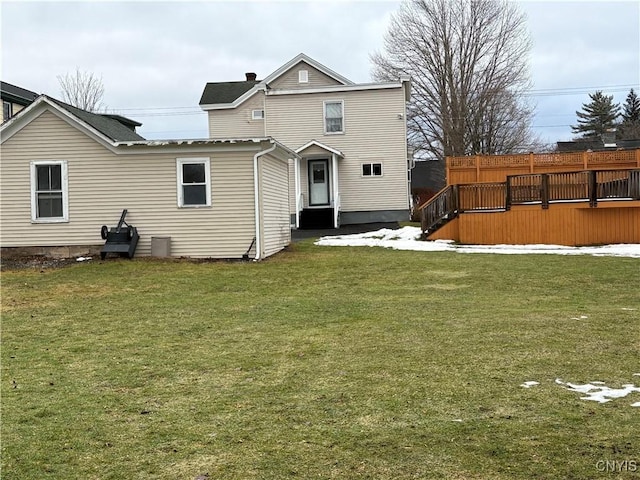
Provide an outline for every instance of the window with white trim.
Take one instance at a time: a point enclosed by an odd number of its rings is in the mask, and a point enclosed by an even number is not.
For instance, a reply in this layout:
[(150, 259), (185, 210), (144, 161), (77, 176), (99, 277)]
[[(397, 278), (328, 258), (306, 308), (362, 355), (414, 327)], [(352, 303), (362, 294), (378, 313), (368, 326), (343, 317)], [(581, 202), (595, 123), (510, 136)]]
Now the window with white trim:
[(177, 158), (177, 171), (178, 207), (184, 208), (193, 207), (203, 207), (211, 205), (210, 158)]
[(252, 110), (252, 120), (260, 120), (264, 119), (264, 110), (260, 109), (254, 109), (256, 110)]
[(324, 116), (325, 134), (335, 134), (344, 133), (344, 102), (341, 100), (337, 101), (324, 101)]
[(299, 70), (298, 73), (299, 78), (298, 81), (300, 83), (308, 83), (308, 70)]
[(45, 223), (68, 222), (68, 186), (67, 161), (34, 161), (30, 163), (31, 169), (31, 217), (33, 222)]
[(11, 103), (6, 101), (3, 101), (3, 121), (6, 121), (10, 119), (13, 115), (13, 107)]
[(362, 166), (362, 175), (366, 177), (369, 176), (382, 176), (382, 163), (363, 163)]

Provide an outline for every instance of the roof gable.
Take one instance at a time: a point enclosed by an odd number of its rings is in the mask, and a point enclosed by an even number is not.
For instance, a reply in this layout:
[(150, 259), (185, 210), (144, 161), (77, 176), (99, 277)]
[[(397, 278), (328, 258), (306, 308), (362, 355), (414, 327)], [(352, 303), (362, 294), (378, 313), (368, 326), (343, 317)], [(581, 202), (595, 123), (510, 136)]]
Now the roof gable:
[(354, 83), (306, 55), (301, 53), (285, 64), (261, 81), (255, 80), (227, 82), (210, 82), (206, 84), (202, 95), (199, 104), (205, 110), (220, 108), (233, 108), (244, 102), (259, 90), (268, 90), (270, 82), (273, 82), (289, 72), (301, 63), (312, 67), (323, 74), (337, 82), (337, 86), (342, 85), (354, 85)]
[(339, 83), (343, 85), (353, 85), (352, 81), (332, 70), (303, 53), (300, 53), (295, 57), (272, 73), (263, 80), (264, 83), (268, 84), (274, 81), (294, 68), (301, 63), (306, 63)]
[[(146, 140), (134, 131), (130, 126), (138, 126), (142, 124), (118, 115), (106, 114), (98, 114), (86, 111), (49, 97), (45, 97), (83, 121), (107, 137), (116, 142), (121, 141), (125, 141)], [(124, 119), (120, 121), (117, 117)], [(125, 125), (126, 122), (129, 126)]]
[[(42, 94), (30, 105), (2, 125), (0, 129), (2, 143), (4, 142), (45, 111), (48, 110), (88, 133), (104, 145), (111, 147), (119, 141), (137, 141), (145, 139), (123, 123), (108, 115), (96, 114), (82, 110)], [(127, 119), (131, 123), (138, 123)]]
[(304, 151), (313, 147), (316, 147), (327, 152), (337, 155), (340, 158), (344, 158), (344, 154), (340, 151), (324, 144), (315, 140), (312, 140), (307, 143), (296, 149), (294, 152), (301, 155)]

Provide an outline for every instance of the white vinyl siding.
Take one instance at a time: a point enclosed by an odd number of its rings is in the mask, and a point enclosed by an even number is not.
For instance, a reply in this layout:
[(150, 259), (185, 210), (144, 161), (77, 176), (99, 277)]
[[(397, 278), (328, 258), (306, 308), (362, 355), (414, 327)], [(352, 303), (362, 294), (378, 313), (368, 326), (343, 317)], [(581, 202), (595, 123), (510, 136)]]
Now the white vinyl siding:
[[(301, 89), (314, 88), (335, 85), (341, 85), (341, 83), (305, 62), (301, 62), (293, 66), (286, 72), (269, 84), (270, 88), (287, 90), (294, 89)], [(301, 83), (300, 81), (300, 70), (307, 70), (307, 83)]]
[[(409, 196), (406, 136), (404, 119), (397, 116), (405, 113), (404, 89), (398, 88), (341, 92), (348, 109), (347, 128), (344, 134), (323, 137), (322, 142), (344, 154), (344, 158), (338, 160), (338, 167), (341, 211), (381, 210), (409, 210)], [(316, 93), (312, 94), (280, 95), (267, 96), (266, 110), (269, 117), (267, 135), (272, 136), (291, 148), (296, 149), (313, 139), (320, 139), (324, 130), (323, 102), (336, 99), (335, 93)], [(362, 163), (380, 163), (384, 159), (383, 175), (372, 182), (370, 177), (362, 177)], [(305, 160), (300, 173), (302, 187), (306, 203), (306, 175)], [(302, 152), (301, 156), (314, 155), (322, 153), (315, 148)], [(295, 209), (295, 202), (292, 206), (292, 214)]]
[(266, 156), (261, 158), (260, 165), (261, 187), (261, 207), (263, 246), (263, 254), (267, 256), (281, 250), (283, 246), (289, 244), (291, 238), (288, 191), (288, 162), (284, 162), (271, 157)]
[(30, 162), (31, 178), (30, 182), (31, 192), (31, 221), (41, 223), (47, 223), (68, 222), (68, 185), (67, 162), (64, 160), (50, 161), (34, 161)]
[(261, 137), (265, 136), (266, 111), (263, 118), (259, 119), (253, 118), (253, 112), (257, 110), (264, 110), (264, 93), (258, 92), (236, 108), (208, 111), (209, 135), (210, 138), (238, 138)]
[[(251, 146), (232, 144), (204, 147), (155, 147), (142, 154), (115, 154), (47, 110), (2, 144), (2, 160), (0, 220), (3, 247), (97, 245), (103, 244), (100, 234), (100, 225), (115, 226), (123, 209), (128, 209), (127, 222), (136, 227), (140, 235), (136, 256), (150, 255), (151, 237), (171, 237), (172, 256), (225, 258), (241, 258), (251, 244), (255, 235), (253, 155), (265, 147), (258, 144)], [(69, 222), (53, 224), (31, 223), (29, 162), (38, 160), (63, 160), (67, 161)], [(180, 209), (176, 203), (176, 157), (209, 157), (212, 198), (212, 208)]]

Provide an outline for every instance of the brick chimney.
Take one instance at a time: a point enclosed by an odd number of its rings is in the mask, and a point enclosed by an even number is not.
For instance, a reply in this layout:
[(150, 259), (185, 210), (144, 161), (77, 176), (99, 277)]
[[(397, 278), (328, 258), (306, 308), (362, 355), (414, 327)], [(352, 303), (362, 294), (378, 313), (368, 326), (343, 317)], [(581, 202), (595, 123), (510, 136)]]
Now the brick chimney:
[(246, 75), (246, 81), (256, 81), (257, 76), (256, 73), (252, 72), (248, 72), (244, 75)]

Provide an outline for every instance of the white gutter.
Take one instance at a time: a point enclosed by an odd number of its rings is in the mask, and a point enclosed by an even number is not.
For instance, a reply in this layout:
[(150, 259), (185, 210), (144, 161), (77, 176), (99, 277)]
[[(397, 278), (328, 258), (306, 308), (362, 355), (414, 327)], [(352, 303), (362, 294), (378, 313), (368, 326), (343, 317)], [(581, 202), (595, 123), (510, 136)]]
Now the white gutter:
[(254, 202), (255, 214), (256, 242), (255, 246), (256, 250), (256, 254), (254, 258), (257, 261), (261, 259), (262, 240), (260, 230), (260, 211), (259, 188), (258, 158), (264, 155), (272, 152), (277, 148), (277, 144), (274, 142), (270, 148), (260, 151), (254, 155)]
[(293, 89), (274, 89), (264, 92), (267, 96), (290, 95), (320, 93), (338, 93), (352, 91), (377, 90), (402, 88), (403, 84), (401, 83), (373, 83), (369, 84), (337, 85), (332, 85), (320, 87)]

